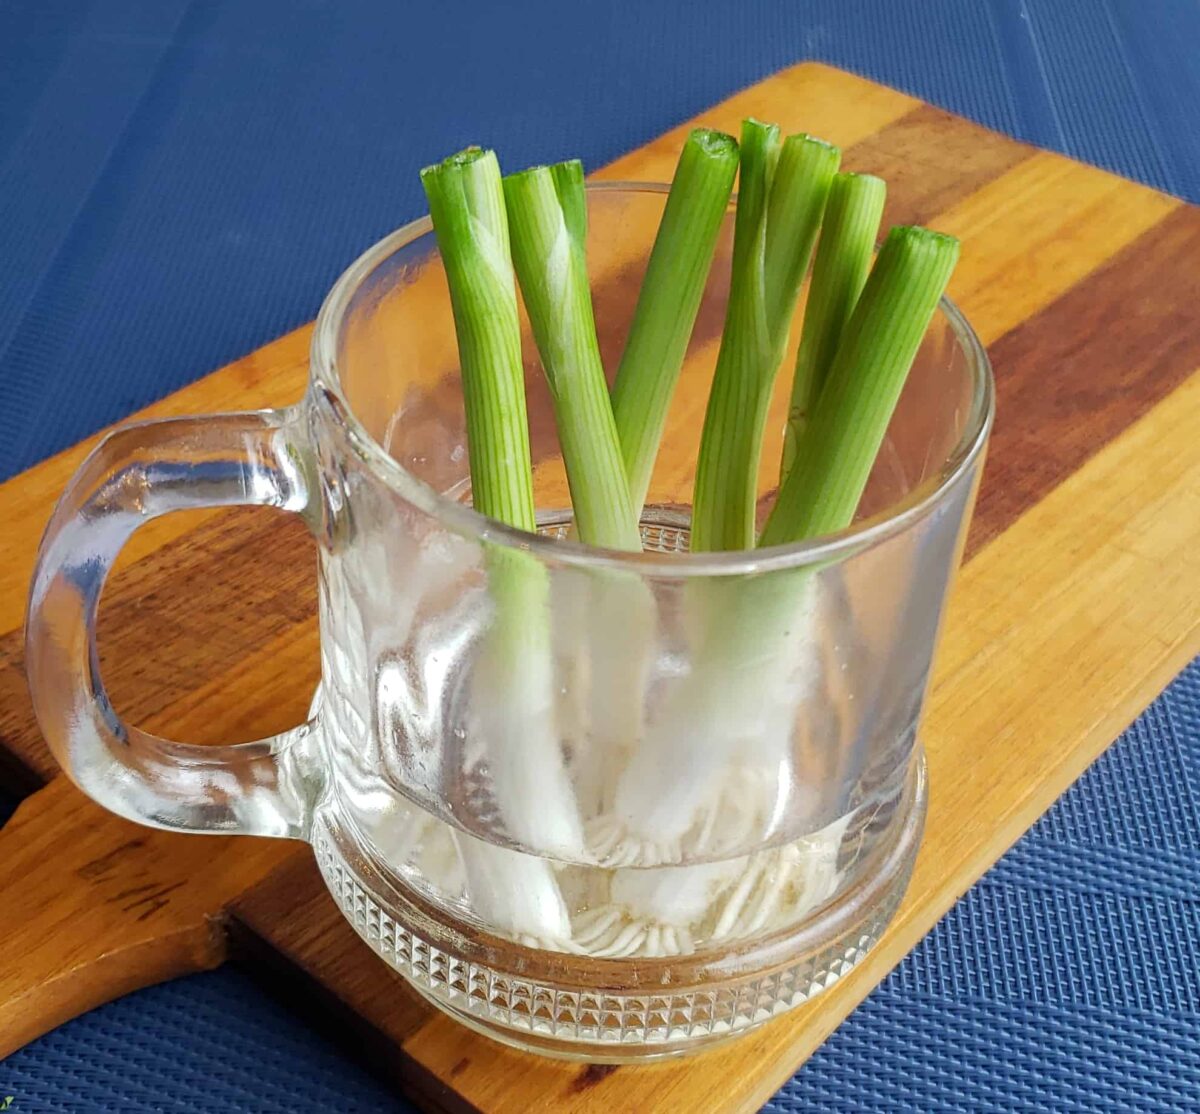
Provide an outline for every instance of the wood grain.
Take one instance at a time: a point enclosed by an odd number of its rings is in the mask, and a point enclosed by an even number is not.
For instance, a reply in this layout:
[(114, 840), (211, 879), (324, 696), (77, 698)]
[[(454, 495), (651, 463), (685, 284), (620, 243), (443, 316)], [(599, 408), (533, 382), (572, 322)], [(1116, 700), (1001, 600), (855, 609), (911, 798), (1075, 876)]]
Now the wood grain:
[(975, 545), (998, 534), (1026, 508), (1034, 504), (1104, 444), (1200, 368), (1200, 329), (1196, 328), (1200, 291), (1200, 210), (1181, 206), (1044, 310), (1027, 319), (992, 346), (991, 355), (997, 371), (998, 407), (1002, 416), (993, 432), (988, 481), (982, 490), (972, 541)]
[[(816, 1004), (733, 1045), (682, 1065), (608, 1071), (540, 1061), (500, 1048), (435, 1015), (361, 945), (326, 894), (306, 849), (262, 842), (172, 836), (133, 828), (87, 803), (60, 778), (31, 797), (0, 838), (0, 895), (36, 876), (36, 897), (16, 931), (17, 952), (0, 958), (0, 1049), (128, 988), (221, 961), (227, 944), (208, 919), (227, 911), (235, 951), (294, 1004), (340, 1034), (425, 1104), (443, 1110), (752, 1110), (1200, 647), (1196, 598), (1200, 445), (1190, 433), (1200, 415), (1200, 280), (1193, 262), (1200, 243), (1200, 214), (1177, 201), (1098, 170), (1005, 139), (898, 93), (823, 66), (806, 64), (784, 72), (700, 115), (699, 122), (731, 130), (750, 114), (823, 135), (846, 147), (845, 165), (889, 178), (891, 219), (926, 222), (962, 237), (965, 253), (951, 291), (991, 348), (1001, 407), (966, 566), (953, 596), (925, 725), (934, 794), (925, 845), (904, 908), (880, 948)], [(136, 535), (104, 594), (101, 664), (119, 709), (139, 725), (178, 737), (218, 743), (269, 734), (302, 719), (317, 671), (312, 548), (294, 521), (256, 511), (163, 518)], [(26, 791), (55, 772), (36, 731), (22, 678), (20, 623), (34, 548), (50, 506), (87, 448), (81, 445), (0, 486), (0, 505), (9, 528), (0, 545), (0, 779)], [(303, 392), (309, 331), (302, 328), (148, 409), (144, 416), (288, 404)], [(603, 178), (668, 178), (688, 123), (599, 172)], [(675, 431), (699, 428), (704, 392), (697, 389), (674, 406)], [(664, 461), (673, 481), (687, 486), (690, 461)], [(3, 1029), (4, 1002), (20, 999), (21, 1022)], [(165, 902), (142, 921), (141, 893)], [(47, 922), (62, 934), (58, 952), (38, 926)]]
[(186, 841), (124, 821), (91, 802), (61, 777), (26, 799), (0, 833), (0, 893), (3, 897), (4, 946), (0, 950), (0, 1058), (59, 1023), (133, 989), (183, 973), (214, 967), (225, 957), (225, 936), (211, 919), (213, 911), (267, 873), (287, 855), (289, 846), (260, 840), (198, 837)]
[[(373, 969), (361, 965), (359, 939), (342, 931), (344, 922), (307, 857), (299, 856), (236, 901), (237, 923), (258, 938), (271, 940), (270, 952), (281, 960), (291, 962), (325, 987), (357, 986), (354, 995), (342, 997), (369, 1026), (399, 1044), (426, 1020), (429, 1008), (408, 989), (406, 983), (383, 968)], [(239, 932), (238, 939), (245, 944), (251, 937)]]
[[(131, 416), (130, 421), (201, 413), (284, 406), (301, 399), (307, 376), (311, 325), (305, 325)], [(0, 631), (17, 630), (23, 621), (28, 585), (40, 537), (55, 501), (81, 462), (103, 435), (103, 431), (0, 484), (0, 506), (11, 516), (0, 549)], [(122, 554), (126, 563), (151, 553), (168, 540), (188, 533), (201, 518), (217, 517), (220, 512), (202, 512), (197, 515), (169, 515), (140, 528)]]
[(987, 132), (966, 120), (928, 105), (921, 105), (855, 145), (845, 155), (846, 168), (882, 177), (888, 184), (888, 198), (882, 224), (929, 224), (1000, 176), (1034, 155), (1034, 149), (995, 133)]
[(990, 345), (1033, 315), (1046, 310), (1091, 273), (1183, 205), (1179, 201), (1090, 167), (1041, 151), (932, 220), (938, 229), (962, 238), (964, 250), (949, 291), (968, 316), (984, 343)]
[[(278, 638), (291, 645), (306, 622), (315, 636), (316, 565), (314, 543), (296, 516), (257, 508), (204, 517), (194, 529), (161, 545), (143, 560), (123, 561), (106, 586), (99, 624), (101, 668), (115, 708), (130, 721), (149, 730), (199, 743), (245, 741), (293, 725), (295, 718), (270, 727), (262, 720), (240, 737), (228, 715), (235, 707), (224, 688), (246, 670), (252, 656)], [(0, 638), (0, 752), (20, 759), (34, 780), (47, 780), (57, 769), (36, 728), (23, 676), (23, 633), (18, 627)], [(211, 700), (224, 692), (226, 715), (214, 718), (210, 706), (194, 725), (180, 721), (180, 713), (206, 695)], [(317, 681), (315, 637), (306, 644), (307, 661), (290, 680), (289, 688), (303, 693), (306, 678)], [(277, 676), (289, 679), (278, 658)], [(302, 718), (305, 708), (289, 709)], [(286, 660), (296, 668), (296, 654)], [(249, 683), (263, 687), (259, 676)]]

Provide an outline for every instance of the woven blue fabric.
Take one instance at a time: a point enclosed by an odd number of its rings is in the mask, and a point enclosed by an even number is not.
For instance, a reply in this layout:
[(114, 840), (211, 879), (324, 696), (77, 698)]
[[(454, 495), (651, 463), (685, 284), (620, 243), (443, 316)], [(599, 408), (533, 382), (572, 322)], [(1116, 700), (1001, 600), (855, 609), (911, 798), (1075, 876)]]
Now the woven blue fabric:
[[(0, 415), (0, 476), (7, 476), (312, 316), (332, 279), (363, 247), (422, 209), (417, 167), (472, 139), (495, 145), (510, 166), (577, 153), (593, 166), (632, 148), (740, 87), (795, 61), (818, 58), (889, 83), (1008, 132), (1200, 201), (1200, 6), (1189, 0), (672, 0), (504, 5), (468, 0), (421, 5), (372, 0), (0, 0)], [(773, 1110), (1195, 1109), (1200, 1058), (1198, 847), (1200, 843), (1200, 670), (1194, 666), (958, 907), (774, 1100)], [(16, 1111), (397, 1110), (391, 1093), (231, 971), (140, 992), (66, 1026), (0, 1064), (0, 1090)]]
[(91, 1111), (127, 1114), (198, 1114), (209, 1111), (285, 1114), (308, 1111), (372, 1114), (413, 1109), (397, 1102), (382, 1085), (293, 1018), (282, 1006), (260, 993), (244, 974), (230, 968), (190, 977), (132, 995), (61, 1028), (0, 1065), (0, 1101), (12, 1095), (12, 1114), (84, 1114)]

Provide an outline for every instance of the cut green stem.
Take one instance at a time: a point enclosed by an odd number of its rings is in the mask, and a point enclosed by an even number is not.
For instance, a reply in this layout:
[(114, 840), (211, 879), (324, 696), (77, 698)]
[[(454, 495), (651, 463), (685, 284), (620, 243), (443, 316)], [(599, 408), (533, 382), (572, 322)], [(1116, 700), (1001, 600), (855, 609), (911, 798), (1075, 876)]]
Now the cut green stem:
[(781, 484), (785, 481), (812, 408), (820, 393), (846, 325), (857, 302), (869, 272), (886, 196), (886, 183), (875, 176), (841, 172), (831, 183), (812, 273), (794, 375), (781, 466)]
[(773, 180), (768, 208), (765, 253), (765, 278), (768, 319), (773, 332), (773, 339), (781, 352), (786, 343), (801, 286), (823, 218), (829, 190), (840, 163), (841, 151), (836, 147), (812, 135), (791, 135), (784, 141)]
[[(482, 513), (531, 532), (536, 529), (518, 311), (501, 177), (495, 153), (471, 148), (421, 172), (446, 273), (459, 347), (474, 507)], [(518, 841), (569, 857), (579, 853), (584, 839), (571, 783), (563, 765), (553, 719), (552, 651), (549, 633), (549, 585), (542, 567), (526, 552), (486, 544), (485, 552), (493, 613), (472, 675), (471, 730), (487, 754), (495, 797), (509, 833)], [(473, 899), (494, 922), (511, 933), (555, 942), (570, 939), (570, 920), (552, 868), (541, 859), (490, 846), (459, 833), (454, 833)], [(529, 805), (538, 793), (538, 808)]]
[(630, 550), (640, 550), (640, 535), (631, 500), (597, 339), (585, 258), (586, 197), (581, 163), (575, 160), (550, 167), (536, 167), (503, 178), (513, 260), (550, 391), (579, 537), (587, 544)]
[(910, 368), (958, 258), (959, 242), (953, 237), (916, 227), (895, 227), (889, 232), (851, 317), (787, 479), (763, 531), (761, 546), (795, 541), (844, 528), (852, 521)]
[(806, 136), (793, 136), (780, 148), (778, 128), (749, 119), (743, 124), (738, 205), (736, 214), (731, 282), (726, 318), (703, 430), (694, 491), (691, 547), (694, 551), (747, 549), (754, 546), (756, 495), (763, 432), (772, 389), (793, 316), (796, 299), (840, 154), (837, 149)]
[(470, 148), (421, 171), (448, 283), (459, 349), (474, 508), (484, 514), (524, 530), (535, 530), (531, 463), (518, 312), (499, 166), (493, 151)]
[(678, 379), (701, 300), (738, 166), (738, 144), (730, 135), (706, 129), (694, 129), (683, 147), (651, 255), (611, 394), (612, 404), (634, 511), (639, 515), (646, 497), (671, 397)]

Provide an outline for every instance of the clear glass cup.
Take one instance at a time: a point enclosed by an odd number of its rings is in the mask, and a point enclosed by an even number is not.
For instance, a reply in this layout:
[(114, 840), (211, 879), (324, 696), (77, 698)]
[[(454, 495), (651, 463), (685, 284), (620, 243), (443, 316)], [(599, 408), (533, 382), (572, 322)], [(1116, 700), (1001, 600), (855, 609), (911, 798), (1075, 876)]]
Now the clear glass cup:
[[(184, 831), (247, 833), (310, 840), (331, 893), (362, 938), (433, 1004), (493, 1038), (546, 1053), (608, 1062), (683, 1053), (744, 1032), (829, 986), (877, 941), (907, 886), (926, 811), (926, 783), (917, 727), (943, 607), (977, 487), (994, 401), (984, 349), (954, 306), (944, 301), (908, 382), (854, 526), (833, 537), (746, 553), (687, 553), (692, 473), (727, 292), (733, 218), (726, 221), (644, 513), (642, 555), (588, 549), (571, 540), (569, 502), (547, 391), (526, 327), (525, 351), (540, 537), (517, 532), (473, 512), (456, 346), (444, 277), (428, 220), (417, 221), (370, 248), (338, 281), (317, 318), (307, 397), (291, 409), (127, 425), (105, 438), (72, 481), (48, 526), (31, 593), (26, 645), (33, 701), (50, 746), (72, 780), (110, 810), (147, 824)], [(103, 580), (124, 541), (142, 522), (175, 509), (265, 504), (300, 513), (319, 541), (322, 684), (309, 722), (270, 740), (224, 747), (198, 747), (155, 738), (120, 720), (97, 677), (94, 623)], [(665, 198), (663, 186), (590, 186), (589, 265), (605, 366), (616, 366)], [(762, 467), (762, 509), (771, 505), (788, 375), (783, 373)]]

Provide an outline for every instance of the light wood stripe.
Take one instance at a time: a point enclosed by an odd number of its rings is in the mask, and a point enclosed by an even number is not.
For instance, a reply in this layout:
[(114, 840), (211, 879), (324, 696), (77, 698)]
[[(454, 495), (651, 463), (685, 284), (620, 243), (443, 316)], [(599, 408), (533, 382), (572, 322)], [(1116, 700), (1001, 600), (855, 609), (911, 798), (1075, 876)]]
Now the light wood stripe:
[(277, 867), (293, 848), (279, 841), (220, 837), (180, 838), (123, 821), (85, 798), (61, 776), (26, 799), (0, 832), (0, 891), (4, 896), (4, 946), (0, 951), (0, 1059), (50, 1028), (121, 994), (183, 973), (214, 967), (224, 958), (225, 942), (212, 919), (213, 911)]

